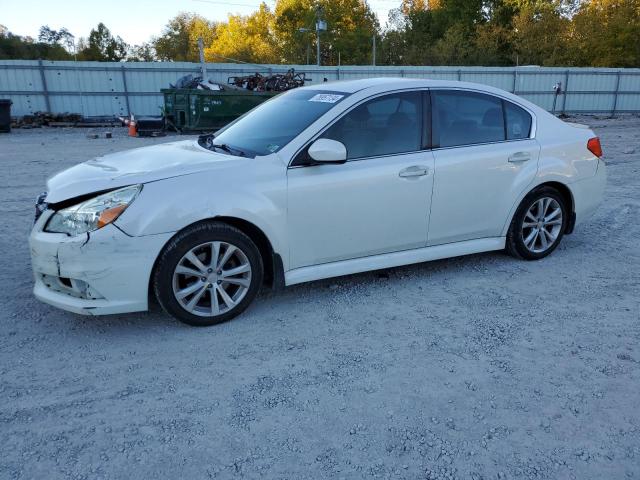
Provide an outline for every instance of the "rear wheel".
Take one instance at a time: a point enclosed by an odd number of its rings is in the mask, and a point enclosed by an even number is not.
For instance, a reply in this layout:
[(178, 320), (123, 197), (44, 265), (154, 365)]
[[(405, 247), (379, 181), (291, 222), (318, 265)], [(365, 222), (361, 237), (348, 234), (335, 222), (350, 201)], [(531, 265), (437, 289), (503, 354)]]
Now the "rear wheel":
[(563, 198), (558, 191), (551, 187), (542, 187), (528, 194), (522, 201), (515, 214), (507, 234), (506, 249), (511, 255), (528, 260), (535, 260), (543, 258), (551, 253), (559, 244), (566, 229), (566, 223), (568, 219), (567, 207)]
[(208, 326), (232, 319), (246, 309), (257, 294), (263, 279), (263, 263), (258, 249), (248, 236), (239, 230), (223, 223), (211, 222), (189, 227), (172, 239), (163, 251), (157, 263), (154, 275), (154, 289), (159, 303), (166, 312), (185, 323), (196, 326)]

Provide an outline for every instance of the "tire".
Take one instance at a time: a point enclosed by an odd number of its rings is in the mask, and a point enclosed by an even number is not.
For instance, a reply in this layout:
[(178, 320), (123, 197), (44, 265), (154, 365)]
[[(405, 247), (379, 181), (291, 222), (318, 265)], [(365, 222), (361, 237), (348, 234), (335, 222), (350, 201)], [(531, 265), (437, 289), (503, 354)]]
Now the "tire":
[[(209, 326), (230, 320), (242, 313), (255, 298), (262, 284), (264, 270), (262, 258), (258, 249), (251, 239), (240, 230), (224, 223), (211, 221), (193, 225), (180, 232), (165, 246), (156, 263), (153, 276), (153, 287), (157, 300), (165, 312), (184, 323), (194, 326)], [(216, 262), (211, 261), (216, 256)]]
[[(514, 257), (529, 260), (538, 260), (547, 256), (557, 248), (566, 230), (569, 215), (565, 201), (561, 194), (555, 189), (551, 187), (541, 187), (530, 192), (522, 201), (518, 207), (508, 230), (505, 247), (507, 252)], [(541, 207), (547, 213), (543, 218), (539, 214)], [(560, 214), (555, 213), (559, 208)], [(540, 220), (545, 217), (548, 221)]]

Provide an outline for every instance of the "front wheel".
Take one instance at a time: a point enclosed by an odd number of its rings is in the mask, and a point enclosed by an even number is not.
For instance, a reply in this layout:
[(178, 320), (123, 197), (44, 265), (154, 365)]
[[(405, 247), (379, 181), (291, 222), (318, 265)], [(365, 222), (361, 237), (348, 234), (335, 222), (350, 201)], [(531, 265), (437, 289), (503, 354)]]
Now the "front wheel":
[(511, 255), (528, 260), (535, 260), (543, 258), (551, 253), (559, 244), (565, 231), (568, 218), (567, 209), (564, 199), (553, 187), (543, 187), (528, 194), (522, 201), (515, 214), (507, 234), (506, 249)]
[(256, 296), (262, 283), (263, 273), (263, 265), (261, 256), (257, 247), (243, 232), (229, 225), (217, 222), (209, 222), (195, 225), (186, 229), (171, 240), (159, 257), (154, 274), (154, 290), (159, 303), (165, 311), (182, 322), (195, 326), (208, 326), (232, 319), (246, 309)]

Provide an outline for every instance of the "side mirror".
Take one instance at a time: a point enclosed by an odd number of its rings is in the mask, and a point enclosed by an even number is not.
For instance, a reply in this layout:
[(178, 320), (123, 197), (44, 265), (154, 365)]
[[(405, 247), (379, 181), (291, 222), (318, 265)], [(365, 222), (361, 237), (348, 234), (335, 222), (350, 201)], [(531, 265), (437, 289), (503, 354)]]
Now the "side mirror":
[(308, 153), (311, 159), (318, 163), (345, 163), (347, 156), (346, 148), (344, 144), (338, 141), (329, 139), (318, 139), (309, 146)]

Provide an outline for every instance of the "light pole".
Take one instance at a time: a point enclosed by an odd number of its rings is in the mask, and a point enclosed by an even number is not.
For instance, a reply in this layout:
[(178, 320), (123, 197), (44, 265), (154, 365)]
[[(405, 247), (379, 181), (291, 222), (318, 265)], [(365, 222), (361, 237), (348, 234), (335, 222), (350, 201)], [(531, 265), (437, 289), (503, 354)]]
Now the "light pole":
[[(316, 9), (316, 21), (315, 25), (316, 39), (316, 65), (319, 66), (321, 65), (321, 53), (320, 40), (321, 32), (327, 30), (327, 22), (321, 19), (322, 15), (322, 9), (319, 5)], [(312, 30), (308, 28), (299, 28), (298, 31), (303, 33), (307, 32), (311, 32)], [(307, 49), (307, 64), (309, 64), (308, 58), (309, 54)]]
[(321, 66), (320, 45), (320, 32), (322, 31), (326, 31), (327, 29), (327, 25), (325, 21), (318, 18), (316, 21), (316, 25), (317, 45), (316, 43), (317, 49), (317, 66)]

